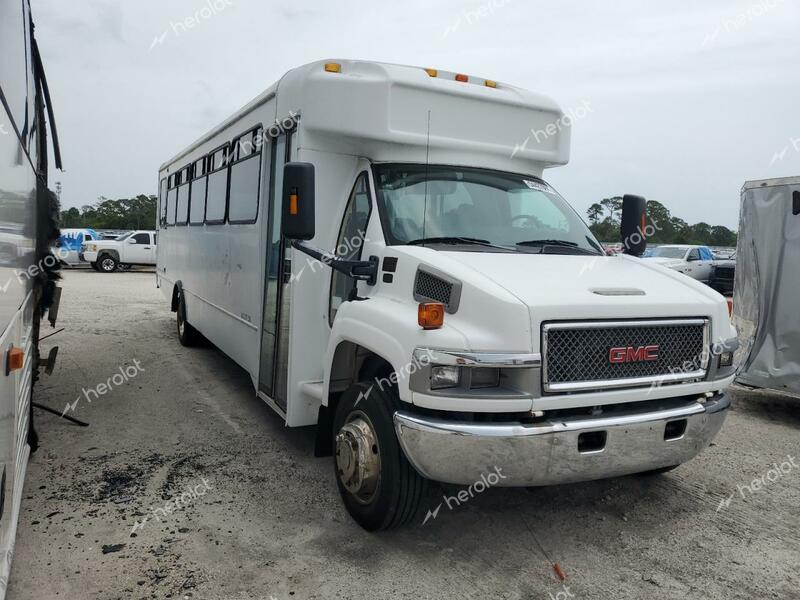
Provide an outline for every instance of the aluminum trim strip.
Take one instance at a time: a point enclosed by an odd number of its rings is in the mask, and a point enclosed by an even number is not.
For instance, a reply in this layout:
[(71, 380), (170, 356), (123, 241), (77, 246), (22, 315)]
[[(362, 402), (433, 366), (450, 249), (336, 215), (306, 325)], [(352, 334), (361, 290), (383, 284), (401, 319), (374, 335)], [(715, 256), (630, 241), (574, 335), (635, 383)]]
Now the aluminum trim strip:
[(616, 380), (596, 380), (581, 382), (555, 383), (545, 383), (544, 387), (546, 391), (567, 391), (590, 390), (601, 388), (610, 389), (614, 388), (633, 387), (651, 384), (656, 384), (689, 381), (693, 379), (703, 379), (706, 375), (706, 370), (699, 370), (691, 372), (670, 374), (650, 377), (620, 379)]
[(506, 368), (535, 368), (540, 367), (542, 362), (540, 354), (528, 353), (476, 353), (455, 351), (439, 350), (424, 348), (416, 348), (413, 354), (415, 361), (424, 364), (430, 364), (448, 366), (479, 367)]

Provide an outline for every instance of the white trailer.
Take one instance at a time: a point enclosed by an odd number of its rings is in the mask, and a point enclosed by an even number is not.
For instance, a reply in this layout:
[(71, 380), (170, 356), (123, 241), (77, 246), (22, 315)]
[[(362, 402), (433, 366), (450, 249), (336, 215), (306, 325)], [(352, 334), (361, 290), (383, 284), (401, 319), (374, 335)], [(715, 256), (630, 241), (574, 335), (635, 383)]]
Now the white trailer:
[[(350, 514), (370, 530), (399, 526), (413, 516), (428, 480), (467, 485), (500, 471), (497, 485), (524, 486), (555, 484), (673, 468), (704, 450), (721, 426), (731, 401), (724, 391), (733, 379), (732, 352), (737, 341), (723, 297), (694, 280), (629, 255), (608, 257), (579, 216), (542, 178), (544, 168), (566, 164), (569, 153), (569, 119), (551, 99), (503, 83), (435, 69), (345, 60), (312, 63), (290, 71), (264, 93), (160, 168), (157, 281), (177, 315), (178, 334), (185, 345), (204, 335), (250, 373), (256, 393), (292, 426), (317, 425), (317, 454), (333, 454), (338, 487)], [(632, 196), (625, 198), (623, 243), (634, 256), (644, 252), (644, 199)]]

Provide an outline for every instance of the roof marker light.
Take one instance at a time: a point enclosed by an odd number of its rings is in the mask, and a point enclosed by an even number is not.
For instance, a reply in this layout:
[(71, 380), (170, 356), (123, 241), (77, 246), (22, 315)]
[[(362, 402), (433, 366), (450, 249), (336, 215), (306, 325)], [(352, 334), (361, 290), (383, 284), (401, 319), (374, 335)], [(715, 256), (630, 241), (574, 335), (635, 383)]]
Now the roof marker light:
[(327, 63), (323, 66), (326, 72), (336, 73), (340, 73), (341, 71), (341, 64), (337, 63)]
[(467, 75), (461, 74), (456, 74), (455, 76), (455, 80), (463, 83), (467, 83), (469, 81), (469, 77)]
[(426, 68), (425, 70), (430, 77), (438, 77), (438, 69)]
[(495, 81), (486, 79), (488, 80), (485, 80), (485, 86), (488, 87), (493, 88), (497, 88), (497, 84)]

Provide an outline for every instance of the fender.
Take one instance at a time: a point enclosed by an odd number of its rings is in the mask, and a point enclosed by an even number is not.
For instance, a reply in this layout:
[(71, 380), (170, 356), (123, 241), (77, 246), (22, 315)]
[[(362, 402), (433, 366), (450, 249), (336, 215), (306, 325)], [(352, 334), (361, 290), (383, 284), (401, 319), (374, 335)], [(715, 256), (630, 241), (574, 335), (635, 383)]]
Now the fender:
[[(464, 348), (466, 343), (465, 337), (452, 326), (433, 331), (425, 331), (417, 327), (417, 304), (401, 303), (386, 298), (376, 297), (360, 301), (342, 303), (338, 312), (331, 331), (325, 356), (322, 401), (327, 405), (330, 386), (331, 368), (337, 347), (343, 342), (351, 342), (367, 349), (386, 360), (398, 374), (405, 373), (411, 363), (414, 348), (420, 346)], [(397, 383), (398, 391), (401, 401), (412, 403), (408, 377), (399, 376)]]

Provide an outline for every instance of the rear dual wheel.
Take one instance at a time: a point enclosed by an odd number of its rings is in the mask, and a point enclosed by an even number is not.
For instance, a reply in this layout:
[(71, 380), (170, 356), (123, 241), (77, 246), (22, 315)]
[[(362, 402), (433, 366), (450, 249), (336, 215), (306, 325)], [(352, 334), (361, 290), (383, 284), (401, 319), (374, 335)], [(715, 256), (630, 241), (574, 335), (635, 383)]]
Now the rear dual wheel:
[(368, 531), (375, 531), (396, 528), (409, 522), (415, 515), (427, 488), (427, 480), (420, 476), (406, 458), (395, 433), (393, 415), (402, 404), (395, 390), (382, 390), (373, 382), (361, 382), (350, 387), (339, 400), (334, 419), (334, 467), (339, 491), (346, 508), (355, 521)]
[(202, 338), (201, 334), (187, 321), (185, 300), (183, 291), (179, 289), (178, 296), (177, 319), (177, 328), (179, 340), (182, 345), (188, 347), (195, 346), (199, 344)]

